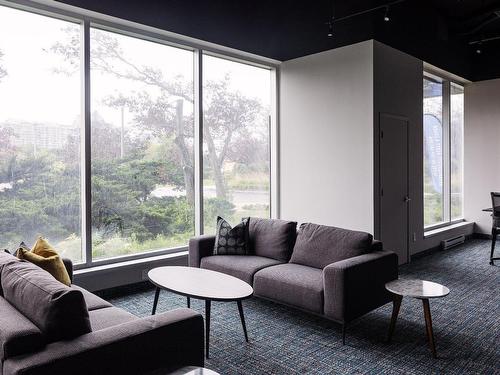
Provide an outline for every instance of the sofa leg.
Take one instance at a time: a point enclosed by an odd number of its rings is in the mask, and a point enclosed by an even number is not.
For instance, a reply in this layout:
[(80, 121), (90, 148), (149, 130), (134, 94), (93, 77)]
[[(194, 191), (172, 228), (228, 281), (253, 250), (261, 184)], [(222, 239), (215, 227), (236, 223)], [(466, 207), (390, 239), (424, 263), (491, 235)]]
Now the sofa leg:
[(342, 345), (345, 345), (346, 331), (346, 323), (343, 323), (342, 326)]

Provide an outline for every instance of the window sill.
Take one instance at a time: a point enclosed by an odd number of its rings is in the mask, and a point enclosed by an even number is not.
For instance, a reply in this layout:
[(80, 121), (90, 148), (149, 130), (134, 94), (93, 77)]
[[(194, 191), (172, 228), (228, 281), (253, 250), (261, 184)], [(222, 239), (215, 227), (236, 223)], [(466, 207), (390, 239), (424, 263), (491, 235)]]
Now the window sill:
[(142, 264), (146, 264), (159, 261), (181, 257), (188, 255), (188, 251), (179, 251), (173, 253), (137, 259), (120, 262), (113, 263), (102, 265), (79, 269), (74, 271), (74, 275), (80, 275), (112, 269), (115, 269), (123, 267), (127, 267)]
[(103, 265), (99, 265), (74, 271), (74, 283), (90, 291), (96, 291), (119, 286), (137, 283), (148, 280), (147, 272), (154, 268), (164, 266), (187, 266), (188, 251), (180, 251), (173, 253), (160, 255)]
[(470, 226), (471, 226), (475, 223), (472, 222), (463, 221), (461, 222), (452, 224), (441, 227), (440, 227), (436, 229), (429, 230), (424, 232), (424, 238), (427, 238), (435, 236), (454, 229), (459, 228)]

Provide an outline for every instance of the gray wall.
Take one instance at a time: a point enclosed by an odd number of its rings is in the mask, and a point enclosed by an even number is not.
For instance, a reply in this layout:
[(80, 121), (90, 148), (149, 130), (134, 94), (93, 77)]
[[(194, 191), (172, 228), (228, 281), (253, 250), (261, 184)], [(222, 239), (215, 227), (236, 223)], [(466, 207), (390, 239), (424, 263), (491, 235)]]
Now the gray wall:
[(491, 234), (491, 219), (489, 214), (481, 211), (484, 207), (491, 207), (490, 191), (500, 191), (500, 79), (469, 83), (465, 88), (465, 134), (464, 155), (465, 159), (464, 166), (465, 196), (465, 220), (476, 222), (475, 232)]
[[(410, 253), (413, 253), (416, 247), (423, 239), (423, 144), (422, 120), (423, 66), (422, 61), (374, 40), (374, 118), (375, 134), (379, 134), (379, 113), (385, 113), (405, 117), (409, 120), (408, 142), (409, 164), (409, 171), (408, 175), (410, 203), (409, 224)], [(379, 212), (380, 201), (378, 193), (379, 179), (378, 146), (379, 139), (377, 135), (374, 139), (375, 161), (374, 185), (375, 209), (375, 234), (378, 235), (379, 225), (384, 218), (380, 217)]]
[(281, 218), (303, 222), (307, 221), (373, 232), (373, 41), (368, 41), (288, 61), (281, 65), (280, 90), (280, 187)]
[(410, 123), (409, 136), (409, 192), (411, 199), (409, 221), (409, 254), (412, 255), (440, 245), (441, 240), (472, 232), (471, 226), (456, 227), (425, 236), (423, 224), (423, 127), (422, 120), (423, 62), (411, 56), (376, 41), (369, 41), (288, 61), (281, 65), (280, 104), (280, 154), (281, 218), (300, 221), (309, 221), (367, 231), (378, 235), (380, 219), (379, 214), (378, 179), (378, 120), (380, 112), (407, 117)]

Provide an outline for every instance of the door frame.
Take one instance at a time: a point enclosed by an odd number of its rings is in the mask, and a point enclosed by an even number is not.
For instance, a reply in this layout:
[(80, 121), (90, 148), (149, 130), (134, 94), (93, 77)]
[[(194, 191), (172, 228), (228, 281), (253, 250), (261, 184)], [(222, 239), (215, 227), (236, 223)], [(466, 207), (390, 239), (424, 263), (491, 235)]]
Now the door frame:
[(390, 118), (400, 120), (406, 122), (407, 129), (406, 136), (406, 140), (407, 158), (406, 162), (407, 166), (407, 177), (406, 195), (412, 199), (407, 205), (406, 214), (407, 218), (406, 229), (406, 249), (407, 263), (410, 263), (410, 216), (413, 199), (410, 195), (410, 119), (406, 116), (385, 112), (378, 112), (374, 132), (374, 183), (373, 187), (374, 205), (374, 238), (379, 239), (381, 234), (381, 226), (382, 222), (381, 213), (381, 190), (380, 165), (381, 159), (380, 155), (381, 151), (381, 145), (380, 141), (381, 137), (381, 122), (382, 118)]

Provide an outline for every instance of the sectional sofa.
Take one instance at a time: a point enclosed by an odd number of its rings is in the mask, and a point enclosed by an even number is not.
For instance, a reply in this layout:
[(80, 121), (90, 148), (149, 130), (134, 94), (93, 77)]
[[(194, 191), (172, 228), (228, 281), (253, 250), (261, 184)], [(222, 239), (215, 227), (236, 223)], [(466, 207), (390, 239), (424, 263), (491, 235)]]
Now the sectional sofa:
[[(58, 282), (47, 272), (28, 262), (21, 261), (9, 254), (0, 251), (0, 375), (42, 375), (67, 374), (78, 375), (107, 374), (166, 374), (183, 366), (204, 366), (204, 337), (202, 316), (189, 309), (179, 309), (141, 319), (121, 309), (114, 307), (108, 302), (78, 286), (68, 287)], [(71, 262), (66, 260), (65, 264), (72, 275)]]
[(309, 223), (302, 224), (297, 232), (297, 222), (281, 220), (249, 218), (249, 255), (213, 255), (215, 236), (207, 235), (192, 238), (189, 243), (189, 265), (218, 271), (237, 277), (254, 287), (254, 295), (325, 317), (342, 325), (342, 339), (345, 344), (346, 325), (353, 320), (391, 301), (391, 297), (385, 289), (385, 283), (398, 278), (398, 260), (395, 252), (383, 250), (382, 242), (375, 240), (367, 233)]

